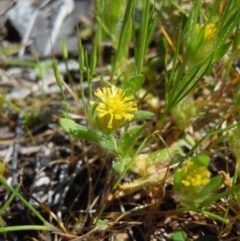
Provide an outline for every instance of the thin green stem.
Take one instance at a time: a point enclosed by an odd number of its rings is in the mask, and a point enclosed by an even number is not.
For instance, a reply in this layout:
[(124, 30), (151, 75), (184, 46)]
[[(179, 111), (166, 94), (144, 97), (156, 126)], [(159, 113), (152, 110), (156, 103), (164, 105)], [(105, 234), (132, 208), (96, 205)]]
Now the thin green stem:
[(84, 56), (86, 68), (87, 75), (88, 87), (88, 95), (90, 100), (92, 100), (92, 81), (90, 72), (89, 63), (88, 54), (86, 50), (84, 50)]
[(2, 208), (0, 210), (0, 217), (3, 213), (11, 203), (15, 196), (15, 192), (16, 194), (19, 190), (21, 184), (19, 183), (15, 190), (14, 189), (14, 193), (12, 193), (10, 197), (8, 199), (4, 204)]
[(25, 231), (33, 230), (46, 231), (50, 231), (52, 230), (48, 227), (43, 225), (23, 225), (25, 226), (20, 226), (0, 227), (0, 233), (10, 232), (17, 231), (24, 231), (27, 230)]
[(225, 224), (227, 223), (227, 220), (225, 218), (210, 212), (201, 210), (198, 212), (206, 216), (207, 216), (212, 219), (219, 221)]
[(148, 32), (149, 21), (150, 5), (150, 1), (148, 0), (144, 0), (143, 14), (141, 24), (141, 36), (139, 52), (138, 57), (136, 68), (136, 73), (139, 74), (140, 74), (142, 70), (142, 66), (143, 64), (146, 47), (147, 36)]
[(129, 0), (127, 4), (126, 11), (124, 17), (123, 24), (120, 36), (119, 42), (116, 53), (114, 60), (112, 64), (112, 71), (110, 79), (110, 82), (113, 83), (113, 79), (115, 74), (117, 64), (122, 48), (122, 47), (124, 40), (124, 35), (127, 30), (128, 25), (128, 21), (130, 21), (132, 14), (133, 5), (135, 0)]
[(74, 83), (73, 79), (69, 70), (68, 63), (68, 50), (66, 38), (64, 37), (61, 43), (62, 50), (62, 54), (66, 70), (68, 81), (69, 79), (69, 82), (73, 88), (73, 83)]
[[(80, 84), (80, 94), (83, 107), (85, 113), (87, 113), (87, 106), (84, 93), (84, 89), (83, 85), (84, 79), (84, 67), (85, 69), (84, 51), (81, 40), (80, 34), (79, 34), (78, 51), (78, 58), (79, 68)], [(79, 28), (78, 31), (79, 33)]]
[(144, 140), (138, 148), (134, 155), (133, 156), (124, 169), (124, 170), (121, 174), (117, 180), (114, 184), (113, 189), (114, 190), (116, 189), (123, 178), (126, 174), (129, 169), (132, 165), (135, 160), (136, 157), (145, 144), (148, 139), (149, 138), (145, 138)]
[(43, 102), (45, 99), (44, 83), (44, 81), (42, 67), (39, 60), (37, 53), (34, 51), (33, 50), (33, 54), (35, 58), (36, 62), (36, 66), (38, 69), (39, 75), (41, 82), (41, 96)]
[(16, 190), (7, 183), (4, 178), (0, 176), (0, 183), (11, 192), (23, 203), (26, 207), (36, 215), (39, 219), (40, 220), (42, 221), (44, 225), (48, 223), (40, 214), (32, 205), (17, 192), (16, 191)]

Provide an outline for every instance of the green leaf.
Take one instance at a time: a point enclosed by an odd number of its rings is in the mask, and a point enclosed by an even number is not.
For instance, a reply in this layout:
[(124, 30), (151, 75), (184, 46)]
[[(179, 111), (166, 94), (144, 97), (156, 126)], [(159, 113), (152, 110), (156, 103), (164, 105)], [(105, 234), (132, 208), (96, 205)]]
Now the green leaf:
[(206, 30), (206, 25), (202, 27), (201, 27), (198, 33), (197, 34), (195, 29), (195, 35), (194, 33), (193, 40), (195, 40), (191, 42), (192, 46), (192, 51), (193, 51), (192, 53), (194, 56), (201, 47), (204, 41), (204, 37)]
[(58, 68), (56, 59), (53, 59), (52, 62), (52, 66), (56, 80), (57, 83), (60, 90), (63, 91), (62, 81)]
[(185, 232), (181, 230), (175, 230), (172, 234), (172, 240), (175, 241), (186, 241), (187, 240), (187, 236)]
[(237, 107), (240, 106), (240, 91), (238, 91), (236, 99), (236, 104), (235, 104)]
[(106, 135), (107, 134), (103, 134), (100, 139), (99, 143), (98, 144), (103, 148), (109, 151), (113, 151), (116, 150), (116, 145), (114, 137), (110, 134)]
[(222, 43), (226, 42), (229, 37), (238, 24), (239, 24), (240, 20), (240, 12), (238, 11), (237, 10), (236, 14), (232, 14), (232, 15), (227, 21), (221, 29), (221, 30), (218, 34), (216, 41), (216, 42), (221, 44)]
[(97, 126), (96, 123), (94, 114), (96, 113), (94, 113), (98, 104), (97, 103), (93, 103), (95, 104), (90, 105), (88, 109), (88, 119), (91, 124), (95, 127)]
[(225, 55), (232, 43), (231, 42), (227, 42), (229, 43), (226, 43), (217, 48), (214, 52), (214, 53), (213, 57), (212, 62), (215, 62)]
[(182, 149), (182, 147), (186, 146), (186, 142), (180, 139), (180, 140), (174, 143), (174, 145), (172, 145), (172, 147), (162, 149), (152, 152), (149, 156), (149, 165), (151, 165), (153, 166), (162, 162), (169, 160), (171, 160), (171, 163), (175, 163), (180, 161), (181, 160), (181, 156), (183, 156), (185, 155)]
[(181, 192), (181, 189), (183, 186), (181, 182), (185, 175), (184, 171), (180, 170), (181, 171), (177, 171), (174, 176), (174, 188), (179, 192)]
[(144, 82), (144, 78), (142, 74), (138, 74), (138, 75), (133, 76), (123, 83), (121, 88), (125, 91), (126, 96), (133, 95), (141, 88)]
[(116, 150), (115, 140), (114, 139), (112, 135), (108, 134), (104, 134), (100, 132), (93, 129), (90, 129), (84, 126), (80, 125), (69, 119), (65, 118), (61, 118), (59, 121), (60, 126), (68, 133), (73, 136), (78, 138), (86, 140), (97, 144), (103, 148), (110, 151)]
[(143, 129), (143, 127), (141, 126), (137, 126), (125, 132), (120, 138), (118, 144), (118, 150), (121, 155), (126, 156), (129, 150), (134, 144), (141, 134)]
[(108, 227), (108, 220), (106, 219), (102, 219), (104, 220), (99, 219), (97, 222), (97, 226), (96, 224), (98, 230), (101, 231), (103, 231), (107, 229)]
[(106, 0), (105, 3), (103, 14), (103, 16), (104, 22), (108, 29), (109, 33), (113, 34), (115, 38), (117, 37), (116, 35), (118, 30), (118, 26), (117, 26), (119, 22), (122, 18), (124, 13), (125, 3), (125, 1), (123, 0)]
[(240, 189), (240, 185), (236, 185), (232, 186), (229, 190), (228, 188), (226, 191), (216, 194), (212, 195), (201, 203), (201, 206), (207, 206), (211, 203), (216, 201), (220, 199), (228, 196), (233, 194), (234, 192), (238, 192)]
[(152, 118), (156, 115), (155, 114), (149, 111), (138, 111), (136, 112), (135, 112), (133, 117), (131, 121), (138, 121)]
[(201, 166), (205, 166), (205, 167), (209, 165), (210, 160), (208, 156), (206, 154), (202, 153), (192, 158), (191, 161), (195, 164), (193, 165)]
[[(132, 22), (130, 16), (125, 23), (125, 21), (124, 20), (125, 25), (121, 27), (123, 28), (121, 34), (121, 36), (119, 40), (119, 44), (118, 48), (120, 48), (118, 59), (118, 61), (122, 63), (126, 61), (128, 59), (129, 51), (129, 44), (132, 38)], [(121, 39), (121, 43), (120, 41)]]
[(68, 48), (66, 38), (62, 38), (64, 39), (61, 41), (62, 55), (64, 60), (67, 60), (68, 58)]
[(161, 149), (151, 153), (149, 156), (149, 163), (150, 165), (154, 165), (158, 163), (160, 163), (167, 160), (171, 159), (173, 152), (174, 149), (175, 151), (175, 148), (168, 148), (170, 149), (165, 148), (163, 149)]
[(204, 202), (207, 201), (208, 197), (212, 197), (212, 192), (220, 187), (223, 181), (222, 177), (218, 175), (218, 176), (213, 177), (211, 178), (209, 183), (205, 185), (203, 189), (198, 195), (199, 198), (203, 198), (204, 196)]
[(115, 159), (112, 164), (113, 169), (118, 173), (122, 173), (125, 169), (126, 165), (128, 164), (131, 159), (127, 158), (128, 157), (124, 158), (119, 157)]
[(69, 119), (65, 118), (61, 118), (59, 121), (60, 126), (68, 133), (73, 136), (78, 138), (82, 139), (95, 143), (99, 144), (100, 141), (102, 136), (101, 133), (100, 133), (95, 130), (90, 129), (84, 126), (80, 125)]
[(223, 182), (223, 178), (219, 175), (216, 176), (211, 178), (209, 183), (204, 187), (204, 190), (207, 190), (208, 193), (211, 192), (215, 190), (221, 186)]

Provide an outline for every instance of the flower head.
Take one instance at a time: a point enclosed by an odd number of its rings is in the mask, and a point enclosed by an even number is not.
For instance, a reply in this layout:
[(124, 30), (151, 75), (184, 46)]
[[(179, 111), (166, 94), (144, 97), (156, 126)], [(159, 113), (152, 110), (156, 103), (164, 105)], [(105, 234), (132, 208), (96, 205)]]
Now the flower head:
[(210, 180), (210, 173), (205, 166), (201, 166), (193, 165), (195, 164), (191, 161), (187, 161), (185, 166), (180, 169), (179, 170), (179, 171), (183, 171), (183, 177), (181, 181), (182, 184), (186, 187), (201, 187), (206, 185)]
[(220, 187), (223, 181), (221, 176), (216, 176), (212, 178), (210, 177), (211, 175), (207, 168), (208, 164), (209, 166), (210, 158), (203, 153), (202, 153), (185, 162), (185, 165), (177, 170), (174, 176), (174, 187), (177, 193), (177, 197), (181, 204), (187, 207), (192, 207), (197, 208), (204, 205), (204, 200), (207, 200), (211, 196), (213, 191)]
[(196, 33), (200, 33), (198, 32), (205, 26), (204, 41), (206, 41), (213, 40), (216, 35), (217, 30), (215, 26), (215, 24), (211, 24), (213, 23), (205, 25), (204, 24), (197, 24), (196, 27)]
[(104, 129), (111, 130), (115, 130), (121, 126), (125, 120), (126, 120), (130, 121), (133, 117), (133, 116), (132, 112), (137, 111), (137, 107), (136, 103), (133, 98), (133, 96), (126, 96), (126, 95), (123, 89), (119, 89), (114, 86), (110, 86), (112, 87), (106, 87), (97, 89), (94, 94), (101, 100), (98, 102), (94, 102), (98, 104), (96, 108), (97, 116), (97, 121), (100, 127)]
[(217, 28), (215, 24), (209, 23), (211, 24), (196, 24), (193, 39), (194, 40), (191, 44), (193, 49), (193, 54), (190, 55), (188, 59), (188, 63), (187, 68), (189, 70), (195, 67), (202, 62), (207, 59), (214, 50), (217, 43), (216, 44), (217, 37), (216, 39), (217, 32)]

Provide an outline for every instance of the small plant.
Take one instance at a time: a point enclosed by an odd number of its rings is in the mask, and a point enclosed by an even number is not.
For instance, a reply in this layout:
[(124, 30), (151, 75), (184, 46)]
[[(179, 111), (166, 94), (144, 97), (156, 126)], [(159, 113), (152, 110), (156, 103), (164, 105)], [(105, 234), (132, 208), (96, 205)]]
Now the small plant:
[(197, 207), (201, 206), (201, 202), (202, 202), (212, 196), (213, 192), (218, 188), (219, 188), (222, 183), (222, 176), (217, 176), (213, 178), (210, 178), (211, 175), (207, 168), (209, 163), (209, 159), (207, 155), (201, 154), (187, 161), (184, 166), (178, 169), (177, 170), (174, 177), (174, 183), (175, 189), (179, 198), (179, 200), (184, 206), (197, 208)]
[[(96, 18), (95, 33), (92, 42), (92, 51), (88, 53), (79, 38), (78, 48), (79, 80), (80, 90), (74, 89), (74, 80), (69, 69), (67, 41), (62, 42), (63, 59), (66, 69), (66, 76), (70, 84), (71, 88), (65, 83), (58, 69), (57, 60), (53, 58), (52, 65), (57, 84), (63, 100), (62, 113), (58, 120), (61, 127), (70, 137), (70, 145), (72, 149), (77, 139), (86, 141), (91, 153), (94, 148), (96, 160), (103, 159), (100, 165), (96, 164), (92, 167), (87, 154), (82, 154), (87, 171), (88, 203), (81, 211), (88, 221), (82, 225), (80, 230), (71, 232), (84, 235), (74, 240), (86, 239), (103, 239), (108, 235), (112, 237), (121, 229), (126, 230), (135, 225), (140, 225), (149, 232), (149, 237), (159, 238), (157, 230), (166, 225), (174, 219), (177, 224), (171, 223), (170, 230), (173, 230), (170, 238), (174, 241), (201, 240), (219, 240), (229, 231), (230, 227), (239, 217), (239, 170), (240, 156), (239, 147), (240, 127), (238, 115), (240, 103), (240, 94), (238, 93), (239, 75), (234, 61), (239, 55), (240, 32), (239, 28), (240, 20), (239, 1), (228, 1), (224, 7), (221, 1), (214, 1), (210, 4), (198, 0), (192, 1), (190, 10), (184, 9), (177, 1), (123, 0), (96, 0), (96, 7), (93, 11)], [(5, 165), (0, 162), (0, 182), (11, 195), (0, 210), (0, 232), (28, 229), (60, 232), (57, 228), (47, 222), (35, 208), (27, 202), (19, 192), (20, 185), (13, 189), (3, 177)], [(2, 215), (16, 196), (42, 222), (41, 226), (28, 226), (6, 227)], [(203, 233), (202, 237), (186, 229), (184, 220), (188, 224), (195, 221), (197, 225), (211, 224), (217, 230), (219, 238)], [(23, 116), (28, 125), (36, 115), (34, 103), (30, 114), (1, 94), (0, 101)], [(74, 111), (80, 111), (86, 121), (82, 123), (71, 117), (71, 108), (66, 89), (70, 92), (76, 104)], [(81, 223), (74, 213), (79, 214), (79, 210), (71, 210), (71, 218), (65, 218), (69, 223), (69, 230)], [(107, 60), (103, 58), (104, 46), (102, 42), (108, 40), (114, 53)], [(35, 55), (37, 64), (33, 65), (38, 71), (40, 80), (44, 78), (42, 66)], [(77, 181), (71, 194), (82, 188), (83, 184)], [(102, 170), (96, 179), (91, 178), (93, 170)], [(102, 67), (105, 61), (110, 61), (102, 72), (95, 67)], [(133, 193), (138, 193), (129, 199), (124, 197)], [(86, 223), (90, 223), (88, 229), (82, 228)], [(42, 102), (45, 97), (42, 87)], [(76, 200), (83, 198), (76, 194)], [(78, 174), (74, 173), (71, 182)], [(96, 198), (94, 191), (99, 191)], [(156, 237), (151, 236), (156, 231)], [(230, 169), (230, 162), (234, 167)]]
[[(239, 18), (226, 11), (219, 19), (209, 16), (205, 23), (199, 23), (201, 1), (196, 1), (183, 30), (180, 34), (171, 60), (172, 68), (164, 77), (165, 97), (165, 103), (163, 113), (157, 116), (157, 123), (154, 129), (161, 130), (170, 113), (184, 137), (175, 141), (173, 146), (159, 149), (148, 153), (141, 153), (141, 151), (153, 142), (153, 129), (148, 133), (144, 133), (145, 123), (137, 125), (135, 121), (151, 121), (155, 115), (147, 111), (140, 111), (137, 105), (136, 94), (142, 87), (145, 81), (145, 77), (142, 73), (142, 68), (144, 64), (144, 57), (150, 38), (146, 32), (153, 33), (157, 22), (150, 23), (150, 19), (154, 16), (154, 5), (151, 9), (150, 1), (143, 1), (142, 16), (142, 26), (140, 30), (140, 39), (139, 43), (134, 42), (134, 61), (128, 71), (134, 66), (131, 77), (124, 80), (124, 68), (116, 67), (127, 57), (126, 50), (130, 41), (129, 37), (134, 31), (129, 35), (130, 24), (134, 26), (135, 18), (136, 1), (129, 0), (126, 4), (122, 1), (108, 1), (104, 4), (97, 0), (98, 12), (97, 17), (100, 31), (104, 31), (105, 37), (109, 35), (117, 55), (112, 59), (109, 82), (105, 80), (103, 86), (92, 92), (91, 79), (88, 79), (89, 87), (89, 102), (86, 103), (82, 92), (82, 100), (90, 128), (80, 125), (68, 118), (61, 118), (59, 122), (63, 129), (71, 135), (94, 143), (111, 153), (113, 157), (112, 165), (115, 172), (120, 176), (110, 189), (114, 190), (118, 189), (124, 190), (131, 189), (135, 191), (144, 186), (150, 186), (159, 183), (167, 182), (169, 177), (168, 172), (170, 167), (174, 167), (174, 195), (179, 203), (184, 207), (184, 211), (193, 210), (225, 223), (226, 219), (205, 210), (211, 203), (216, 202), (222, 197), (233, 194), (237, 188), (236, 186), (217, 195), (217, 191), (223, 183), (222, 175), (211, 176), (208, 166), (211, 158), (205, 154), (197, 154), (193, 155), (195, 150), (201, 145), (205, 138), (214, 135), (218, 125), (222, 123), (224, 117), (219, 120), (218, 124), (201, 139), (196, 142), (190, 136), (187, 131), (192, 119), (205, 115), (198, 110), (198, 102), (191, 97), (203, 77), (209, 73), (213, 64), (224, 57), (231, 45), (228, 39), (232, 31), (239, 23)], [(121, 183), (129, 170), (139, 174), (141, 178), (128, 183)], [(80, 67), (88, 69), (84, 64), (85, 59), (81, 57)], [(185, 145), (191, 149), (186, 155), (183, 150)], [(56, 73), (56, 79), (61, 90), (61, 80)], [(98, 224), (103, 210), (104, 205), (97, 216)], [(236, 105), (226, 113), (230, 113), (238, 107)], [(100, 32), (97, 32), (97, 40), (101, 41)], [(159, 164), (163, 165), (161, 171), (157, 168)], [(182, 54), (180, 45), (184, 45)], [(95, 61), (89, 64), (94, 66)], [(97, 58), (92, 57), (90, 61)], [(94, 68), (89, 71), (93, 73)], [(230, 129), (236, 127), (231, 125)], [(148, 136), (141, 139), (143, 135)], [(119, 81), (119, 86), (115, 85)]]

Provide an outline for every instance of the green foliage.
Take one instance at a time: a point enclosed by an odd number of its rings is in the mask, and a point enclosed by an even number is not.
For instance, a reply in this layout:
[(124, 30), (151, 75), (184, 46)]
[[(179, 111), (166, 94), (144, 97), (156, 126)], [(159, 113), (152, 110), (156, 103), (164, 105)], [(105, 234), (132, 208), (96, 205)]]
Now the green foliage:
[(209, 174), (211, 174), (207, 171), (207, 167), (210, 161), (208, 156), (204, 154), (199, 154), (186, 163), (183, 167), (176, 172), (174, 178), (174, 186), (179, 196), (179, 200), (184, 206), (192, 208), (197, 208), (201, 206), (209, 197), (212, 197), (213, 192), (220, 187), (223, 181), (221, 177), (217, 176), (210, 178)]
[(192, 118), (196, 116), (196, 103), (193, 102), (189, 104), (187, 100), (179, 103), (174, 107), (172, 109), (171, 114), (180, 130), (185, 130), (188, 126), (190, 123)]
[[(240, 21), (239, 14), (240, 14), (239, 10), (230, 3), (227, 5), (226, 10), (220, 18), (214, 17), (215, 12), (209, 12), (208, 18), (214, 20), (214, 22), (208, 22), (204, 25), (197, 25), (199, 16), (199, 12), (201, 4), (199, 0), (195, 2), (188, 19), (185, 25), (184, 30), (179, 36), (176, 49), (174, 54), (172, 70), (169, 76), (165, 76), (166, 96), (166, 104), (164, 113), (158, 121), (158, 126), (160, 127), (166, 117), (167, 117), (168, 113), (173, 111), (175, 106), (184, 101), (187, 95), (191, 93), (213, 63), (217, 61), (223, 57), (229, 49), (231, 45), (231, 42), (226, 42)], [(183, 60), (179, 66), (178, 58), (182, 44), (184, 45)], [(198, 33), (196, 30), (196, 26), (200, 26)], [(175, 120), (179, 119), (176, 115)], [(187, 125), (184, 123), (183, 127)]]
[[(114, 1), (108, 0), (104, 2), (98, 0), (96, 16), (98, 23), (96, 34), (93, 43), (90, 61), (79, 39), (79, 47), (80, 82), (82, 87), (85, 75), (88, 83), (88, 98), (81, 87), (81, 97), (87, 119), (93, 128), (82, 126), (67, 118), (61, 118), (59, 122), (63, 129), (72, 136), (91, 142), (110, 152), (113, 156), (112, 166), (118, 177), (111, 190), (116, 190), (130, 169), (142, 177), (130, 183), (120, 185), (122, 189), (132, 188), (135, 190), (143, 185), (151, 185), (168, 180), (169, 165), (174, 165), (174, 194), (178, 202), (183, 205), (185, 211), (193, 210), (209, 217), (225, 223), (227, 219), (208, 211), (209, 205), (225, 197), (235, 194), (238, 188), (235, 184), (226, 191), (220, 193), (216, 192), (223, 183), (223, 178), (219, 175), (212, 177), (207, 168), (211, 160), (210, 154), (200, 154), (196, 155), (196, 151), (206, 139), (221, 135), (238, 127), (237, 122), (222, 128), (222, 124), (236, 111), (240, 99), (237, 95), (237, 103), (224, 112), (214, 125), (199, 139), (194, 134), (196, 126), (192, 125), (193, 120), (204, 117), (204, 107), (199, 111), (199, 104), (196, 96), (200, 94), (196, 91), (199, 86), (201, 91), (211, 92), (215, 84), (214, 80), (211, 88), (202, 80), (212, 74), (212, 69), (221, 61), (226, 69), (226, 77), (230, 72), (232, 61), (237, 55), (240, 33), (237, 29), (234, 37), (230, 37), (240, 22), (240, 13), (235, 1), (227, 4), (223, 10), (217, 13), (218, 2), (216, 1), (203, 12), (201, 0), (195, 0), (190, 11), (184, 10), (173, 1), (160, 4), (145, 0), (139, 2), (134, 0), (125, 1), (121, 0)], [(173, 43), (167, 39), (157, 39), (156, 47), (163, 48), (166, 54), (162, 57), (156, 56), (157, 62), (156, 66), (149, 64), (145, 61), (150, 41), (158, 25), (159, 17), (168, 15), (163, 11), (165, 6), (177, 8), (183, 15), (182, 22), (182, 28), (177, 37), (177, 42), (171, 35)], [(159, 82), (163, 79), (164, 93), (163, 109), (157, 110), (155, 114), (147, 110), (137, 110), (134, 98), (139, 90), (146, 85), (148, 90), (159, 83), (148, 84), (157, 80), (158, 72), (155, 68), (165, 61), (165, 71)], [(102, 49), (101, 42), (108, 37), (112, 40), (112, 45), (116, 52), (110, 62), (108, 76), (100, 76), (104, 87), (92, 91), (92, 79), (95, 74), (95, 67), (102, 64), (101, 53)], [(172, 124), (172, 118), (178, 128), (172, 137), (167, 137), (163, 123)], [(100, 219), (104, 208), (103, 206), (97, 217), (99, 229), (103, 230), (107, 228), (106, 220)], [(173, 240), (187, 240), (187, 234), (178, 230), (173, 233)], [(54, 61), (53, 66), (59, 89), (63, 92), (62, 82)], [(234, 148), (237, 149), (237, 132), (230, 135)], [(133, 59), (129, 58), (129, 43), (133, 43), (134, 53)], [(147, 121), (151, 123), (147, 131), (142, 133)], [(135, 20), (138, 12), (140, 12), (140, 21)], [(168, 44), (172, 47), (174, 53), (170, 53)], [(203, 147), (203, 152), (209, 153), (209, 149)], [(153, 118), (157, 118), (157, 123), (154, 127)], [(140, 141), (143, 134), (147, 135), (144, 140)], [(144, 125), (138, 123), (134, 121), (144, 121)], [(63, 51), (66, 60), (66, 46)], [(239, 162), (239, 153), (235, 151)], [(231, 56), (229, 60), (229, 54), (232, 50)], [(159, 133), (164, 132), (163, 137)], [(146, 152), (142, 153), (143, 147)], [(157, 135), (161, 141), (156, 139)], [(228, 141), (226, 137), (221, 137)], [(187, 147), (188, 151), (183, 151)]]
[(62, 79), (58, 69), (57, 63), (56, 59), (53, 58), (52, 62), (52, 66), (54, 73), (57, 84), (59, 88), (64, 102), (66, 103), (66, 99), (63, 86)]
[[(14, 188), (10, 186), (4, 178), (5, 177), (0, 176), (0, 182), (6, 189), (7, 190), (11, 192), (11, 195), (5, 204), (0, 210), (0, 217), (15, 197), (19, 199), (31, 212), (35, 214), (37, 218), (41, 221), (43, 225), (22, 225), (14, 226), (0, 227), (0, 233), (4, 233), (14, 231), (34, 230), (51, 231), (55, 232), (59, 232), (60, 230), (51, 224), (47, 222), (35, 208), (19, 193), (20, 183), (14, 190)], [(0, 223), (3, 222), (0, 218)]]
[[(223, 8), (221, 1), (216, 0), (211, 3), (204, 3), (200, 0), (192, 1), (191, 10), (185, 10), (177, 1), (123, 0), (97, 0), (95, 14), (97, 22), (95, 26), (96, 31), (93, 37), (91, 53), (84, 48), (79, 36), (78, 55), (80, 91), (74, 97), (77, 103), (79, 96), (87, 122), (86, 127), (70, 119), (70, 107), (65, 92), (66, 84), (58, 69), (57, 60), (53, 57), (52, 66), (56, 81), (62, 96), (63, 104), (62, 117), (59, 121), (60, 126), (72, 137), (87, 141), (100, 147), (113, 159), (112, 164), (116, 181), (107, 185), (111, 192), (106, 200), (105, 193), (99, 203), (101, 207), (94, 222), (96, 226), (92, 231), (102, 232), (109, 231), (115, 221), (101, 218), (106, 204), (111, 202), (110, 195), (114, 196), (116, 189), (135, 191), (143, 188), (147, 195), (140, 196), (151, 202), (151, 208), (161, 200), (164, 206), (161, 194), (154, 196), (150, 190), (155, 187), (162, 187), (164, 183), (174, 183), (172, 194), (179, 207), (180, 203), (184, 208), (170, 211), (174, 212), (193, 211), (224, 223), (228, 222), (228, 211), (235, 199), (240, 200), (239, 186), (237, 182), (240, 176), (239, 172), (240, 156), (239, 146), (240, 128), (236, 115), (239, 111), (240, 97), (238, 90), (238, 70), (235, 66), (235, 60), (239, 55), (240, 32), (239, 27), (240, 21), (239, 0), (226, 2)], [(0, 162), (0, 182), (11, 194), (0, 210), (1, 217), (16, 197), (43, 223), (39, 226), (0, 227), (0, 232), (28, 230), (60, 231), (45, 220), (19, 193), (20, 185), (13, 189), (3, 178), (5, 165)], [(223, 177), (219, 175), (212, 177), (208, 167), (211, 162), (213, 153), (222, 157), (231, 152), (237, 163), (234, 176), (229, 177), (229, 185), (225, 184)], [(22, 103), (8, 100), (5, 93), (0, 95), (2, 115), (10, 109), (22, 115), (26, 126), (44, 117), (34, 100), (31, 109), (24, 111)], [(34, 68), (42, 82), (42, 102), (46, 97), (44, 91), (44, 70), (49, 67), (49, 62), (40, 62), (35, 53), (36, 63), (12, 60), (1, 65), (20, 65)], [(153, 113), (147, 109), (148, 103), (141, 100), (141, 107), (137, 106), (138, 92), (142, 88), (161, 101)], [(62, 43), (62, 55), (66, 70), (66, 77), (73, 89), (74, 82), (68, 68), (69, 62), (68, 46), (65, 38)], [(104, 41), (109, 38), (115, 53), (107, 64), (103, 56)], [(187, 241), (187, 232), (178, 229), (172, 233), (172, 241)], [(229, 201), (224, 215), (214, 213), (214, 209), (223, 198)], [(129, 172), (133, 171), (140, 178), (125, 184), (121, 184)], [(195, 241), (221, 241), (216, 236), (202, 236)], [(17, 52), (14, 48), (5, 49), (0, 48), (1, 53), (7, 55), (11, 52)], [(159, 33), (158, 29), (159, 21), (163, 22), (162, 26), (166, 27), (166, 33)], [(0, 226), (5, 225), (4, 221), (0, 216)], [(79, 114), (82, 109), (73, 108)], [(110, 169), (107, 161), (106, 170)], [(220, 98), (219, 103), (213, 103)], [(91, 200), (90, 193), (88, 205)], [(113, 178), (107, 177), (107, 181)]]
[(59, 121), (59, 123), (64, 130), (68, 133), (80, 139), (82, 139), (93, 142), (98, 143), (101, 138), (101, 134), (86, 127), (81, 125), (79, 125), (73, 121), (69, 119), (63, 118), (62, 117)]
[(96, 226), (97, 224), (97, 229), (100, 231), (106, 230), (108, 226), (108, 220), (106, 219), (102, 219), (104, 220), (98, 220)]
[(208, 166), (210, 161), (209, 157), (205, 154), (201, 153), (203, 154), (200, 154), (192, 158), (191, 161), (195, 163), (193, 164), (200, 167), (202, 166), (206, 167)]
[(127, 155), (129, 151), (136, 142), (140, 136), (142, 132), (143, 128), (142, 126), (137, 126), (125, 132), (120, 138), (118, 142), (118, 150), (120, 155), (123, 156)]
[(119, 28), (120, 22), (122, 19), (124, 15), (125, 7), (125, 0), (116, 0), (114, 1), (110, 0), (106, 0), (104, 5), (103, 16), (104, 23), (107, 29), (107, 31), (110, 35), (112, 39), (114, 48), (117, 48), (117, 43), (119, 35)]
[(131, 160), (129, 157), (118, 157), (112, 162), (112, 166), (115, 172), (119, 173), (123, 173), (127, 166)]
[(230, 47), (232, 43), (230, 42), (224, 44), (223, 45), (218, 47), (214, 53), (213, 57), (212, 62), (216, 62), (217, 61), (225, 55)]
[(172, 241), (187, 241), (187, 237), (186, 233), (182, 230), (175, 230), (172, 234)]
[(223, 181), (222, 177), (218, 175), (219, 176), (212, 177), (209, 182), (203, 189), (199, 194), (198, 197), (200, 197), (200, 198), (204, 196), (207, 197), (209, 194), (213, 193), (214, 190), (218, 190), (216, 189), (218, 188), (222, 185)]
[(107, 150), (108, 150), (112, 151), (116, 149), (114, 140), (111, 135), (107, 135), (100, 132), (96, 130), (93, 130), (84, 126), (80, 125), (69, 119), (63, 118), (62, 117), (59, 121), (59, 123), (64, 130), (71, 135), (77, 138), (89, 141), (97, 144)]
[(155, 114), (149, 111), (137, 111), (136, 113), (135, 111), (132, 121), (137, 121), (149, 119), (153, 118), (155, 115)]
[(139, 74), (139, 75), (132, 76), (132, 77), (123, 83), (121, 87), (125, 92), (127, 96), (136, 94), (136, 93), (142, 86), (144, 82), (144, 78), (143, 75)]

